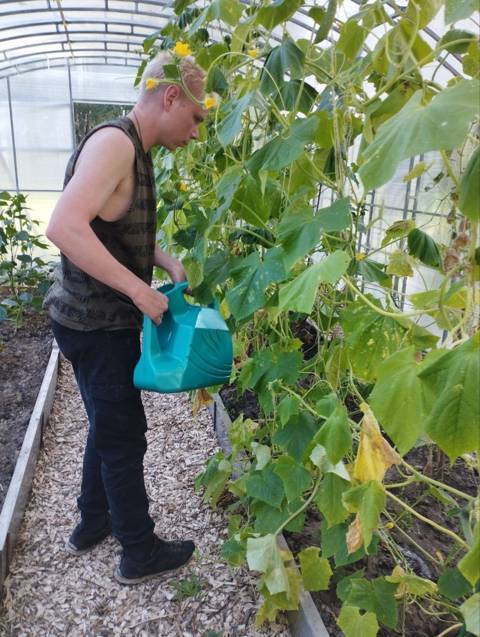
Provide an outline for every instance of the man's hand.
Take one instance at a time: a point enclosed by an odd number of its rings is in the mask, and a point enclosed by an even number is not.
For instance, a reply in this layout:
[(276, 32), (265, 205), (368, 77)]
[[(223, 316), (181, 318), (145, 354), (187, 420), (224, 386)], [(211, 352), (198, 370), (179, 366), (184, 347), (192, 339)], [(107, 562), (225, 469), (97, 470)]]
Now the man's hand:
[(165, 268), (169, 275), (173, 283), (177, 283), (186, 281), (187, 279), (186, 273), (185, 269), (183, 265), (180, 261), (176, 259), (172, 259), (172, 263), (170, 264), (169, 269)]
[(185, 268), (179, 260), (169, 255), (163, 251), (157, 246), (155, 249), (154, 260), (154, 264), (167, 272), (173, 283), (185, 282), (187, 279)]
[(168, 299), (166, 296), (150, 287), (145, 283), (131, 298), (140, 311), (150, 317), (153, 322), (158, 325), (161, 323), (163, 315), (168, 310)]

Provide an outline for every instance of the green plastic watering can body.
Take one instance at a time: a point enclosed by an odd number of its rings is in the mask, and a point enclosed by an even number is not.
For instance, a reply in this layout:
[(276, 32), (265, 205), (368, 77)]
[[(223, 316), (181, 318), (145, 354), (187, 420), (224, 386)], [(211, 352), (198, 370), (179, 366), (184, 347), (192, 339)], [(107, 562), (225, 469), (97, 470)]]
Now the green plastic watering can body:
[(230, 377), (233, 360), (233, 347), (231, 335), (225, 322), (218, 309), (211, 307), (202, 307), (187, 303), (183, 295), (188, 282), (160, 286), (159, 291), (166, 295), (169, 301), (168, 311), (164, 314), (161, 324), (157, 326), (149, 317), (145, 316), (143, 326), (142, 354), (134, 370), (134, 385), (140, 389), (166, 393), (179, 392), (226, 383)]

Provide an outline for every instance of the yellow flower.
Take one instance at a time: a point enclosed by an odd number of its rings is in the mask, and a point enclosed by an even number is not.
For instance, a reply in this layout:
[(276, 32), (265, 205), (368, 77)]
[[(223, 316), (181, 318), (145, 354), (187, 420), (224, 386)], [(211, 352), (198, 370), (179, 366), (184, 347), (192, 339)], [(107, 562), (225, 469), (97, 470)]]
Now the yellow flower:
[(367, 255), (366, 254), (365, 252), (357, 252), (355, 256), (356, 261), (361, 261), (365, 259)]
[(180, 182), (179, 187), (180, 191), (185, 192), (187, 192), (188, 188), (187, 184), (184, 182)]
[(257, 58), (258, 54), (258, 50), (255, 48), (248, 50), (247, 53), (250, 57), (255, 58)]
[(392, 522), (388, 522), (387, 524), (386, 522), (385, 528), (390, 529), (394, 528), (394, 523)]
[(147, 78), (145, 82), (146, 91), (147, 90), (152, 90), (158, 86), (160, 82), (159, 81), (158, 79), (152, 78)]
[(208, 110), (217, 106), (218, 104), (218, 100), (216, 96), (214, 95), (208, 95), (204, 100), (204, 108)]
[(179, 41), (175, 43), (174, 52), (174, 53), (180, 57), (185, 57), (191, 55), (192, 52), (189, 45), (186, 43)]

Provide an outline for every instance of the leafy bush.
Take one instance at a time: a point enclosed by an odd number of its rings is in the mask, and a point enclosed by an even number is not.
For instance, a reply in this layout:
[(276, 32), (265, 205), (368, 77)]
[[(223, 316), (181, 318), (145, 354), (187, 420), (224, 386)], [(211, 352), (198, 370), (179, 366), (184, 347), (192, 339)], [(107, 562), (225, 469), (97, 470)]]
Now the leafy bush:
[(2, 291), (2, 299), (0, 303), (0, 321), (8, 318), (14, 321), (16, 325), (21, 325), (25, 308), (31, 307), (38, 311), (41, 309), (43, 297), (50, 284), (51, 266), (40, 257), (34, 255), (35, 249), (47, 249), (47, 245), (41, 240), (41, 235), (35, 234), (35, 227), (40, 223), (30, 218), (26, 204), (26, 196), (20, 193), (13, 195), (3, 191), (0, 195), (0, 284)]
[[(341, 608), (337, 620), (345, 635), (375, 636), (381, 625), (396, 629), (399, 611), (413, 605), (445, 620), (449, 632), (461, 627), (479, 636), (473, 609), (479, 600), (480, 502), (469, 490), (443, 481), (441, 467), (414, 467), (405, 455), (425, 444), (430, 458), (448, 456), (455, 468), (478, 475), (479, 424), (478, 239), (478, 137), (479, 47), (474, 34), (453, 29), (432, 48), (422, 34), (444, 2), (410, 1), (394, 20), (385, 2), (362, 3), (357, 14), (343, 22), (334, 0), (322, 8), (290, 0), (246, 6), (236, 0), (214, 0), (202, 10), (187, 0), (175, 1), (176, 20), (144, 42), (148, 54), (186, 41), (207, 73), (207, 89), (220, 95), (220, 104), (201, 132), (201, 142), (171, 155), (161, 151), (157, 156), (160, 238), (166, 248), (177, 245), (198, 302), (208, 302), (215, 292), (235, 337), (235, 382), (241, 391), (254, 391), (262, 411), (256, 421), (240, 416), (230, 428), (231, 454), (216, 453), (196, 481), (214, 507), (226, 489), (235, 496), (224, 556), (233, 566), (245, 563), (257, 573), (264, 601), (256, 621), (272, 621), (279, 611), (297, 608), (301, 590), (323, 590), (334, 580)], [(407, 158), (413, 158), (404, 182), (427, 178), (431, 217), (383, 220), (383, 210), (367, 215), (372, 189), (386, 185)], [(308, 508), (321, 515), (321, 548), (312, 545), (295, 556), (300, 575), (292, 568), (293, 555), (279, 549), (275, 537), (282, 531), (302, 531)], [(417, 574), (401, 548), (414, 524), (433, 530), (446, 548), (439, 554), (413, 540), (435, 575)], [(316, 23), (310, 39), (294, 39), (287, 21), (301, 8)], [(395, 564), (391, 572), (374, 577), (361, 566), (382, 548)], [(464, 73), (440, 85), (436, 75), (453, 49), (461, 61)], [(305, 320), (318, 336), (308, 358), (302, 354), (297, 326)], [(474, 3), (445, 3), (446, 23), (470, 16)], [(404, 299), (401, 281), (416, 274), (434, 282)], [(377, 245), (364, 245), (365, 236), (380, 234)], [(318, 204), (323, 191), (330, 190), (332, 203)], [(429, 162), (434, 151), (442, 168), (433, 171)]]

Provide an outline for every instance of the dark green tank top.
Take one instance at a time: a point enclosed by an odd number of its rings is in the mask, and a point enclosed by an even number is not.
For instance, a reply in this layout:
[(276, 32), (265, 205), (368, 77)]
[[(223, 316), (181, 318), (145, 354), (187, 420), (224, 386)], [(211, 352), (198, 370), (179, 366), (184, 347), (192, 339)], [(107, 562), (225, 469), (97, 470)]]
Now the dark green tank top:
[[(91, 223), (92, 230), (107, 249), (117, 260), (149, 285), (152, 279), (156, 228), (156, 209), (155, 182), (151, 155), (144, 151), (133, 122), (128, 117), (122, 117), (103, 124), (91, 130), (82, 141), (70, 159), (66, 170), (64, 188), (73, 175), (76, 162), (87, 139), (99, 129), (109, 126), (120, 128), (131, 140), (135, 148), (135, 174), (136, 184), (132, 203), (126, 215), (117, 221), (107, 222), (97, 217)], [(55, 281), (48, 292), (44, 304), (51, 318), (69, 328), (84, 331), (99, 329), (111, 330), (127, 328), (142, 328), (142, 314), (128, 297), (95, 279), (80, 269), (61, 253), (61, 260), (57, 269)]]

